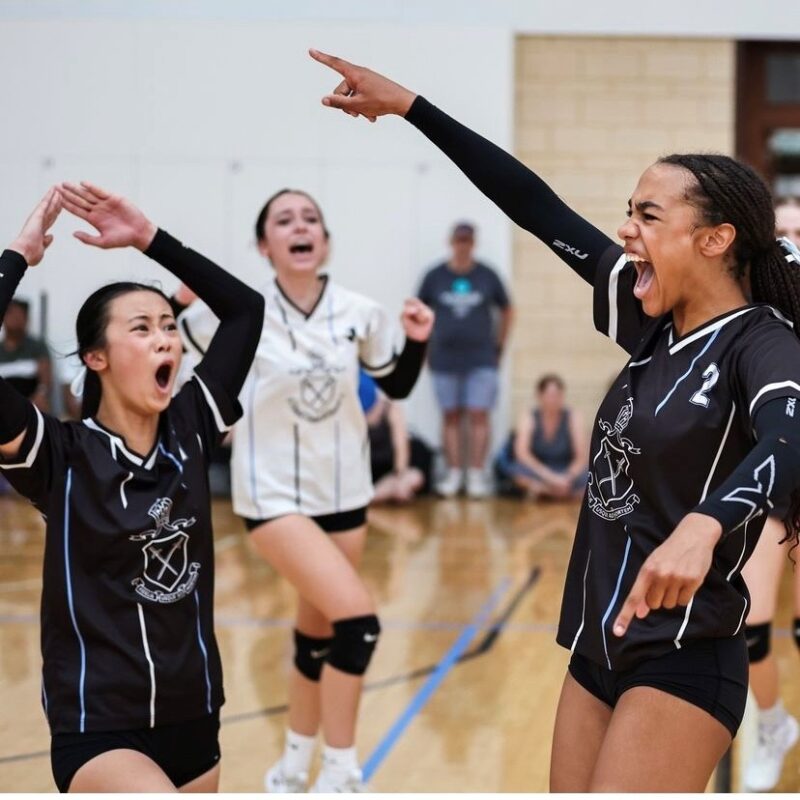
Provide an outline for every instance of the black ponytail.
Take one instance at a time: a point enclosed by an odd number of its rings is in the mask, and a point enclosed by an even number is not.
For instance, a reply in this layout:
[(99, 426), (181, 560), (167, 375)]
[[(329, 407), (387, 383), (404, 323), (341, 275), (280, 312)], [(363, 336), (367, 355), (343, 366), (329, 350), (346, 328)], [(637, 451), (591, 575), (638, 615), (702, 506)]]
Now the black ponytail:
[[(78, 343), (77, 354), (85, 366), (85, 357), (90, 351), (104, 347), (106, 343), (105, 336), (110, 314), (110, 306), (113, 300), (128, 293), (142, 291), (149, 291), (157, 294), (169, 302), (168, 298), (156, 287), (133, 282), (118, 282), (104, 286), (97, 290), (85, 301), (80, 310), (76, 322), (76, 335)], [(81, 408), (81, 418), (92, 417), (98, 412), (101, 398), (101, 383), (96, 371), (86, 368)]]

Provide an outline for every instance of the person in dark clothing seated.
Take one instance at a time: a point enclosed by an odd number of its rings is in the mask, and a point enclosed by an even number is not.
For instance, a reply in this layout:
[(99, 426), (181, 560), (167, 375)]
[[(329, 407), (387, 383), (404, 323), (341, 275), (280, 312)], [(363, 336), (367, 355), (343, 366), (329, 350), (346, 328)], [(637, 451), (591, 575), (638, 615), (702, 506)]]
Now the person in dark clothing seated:
[(500, 494), (523, 494), (532, 499), (543, 497), (558, 499), (580, 498), (585, 488), (588, 474), (587, 451), (582, 422), (578, 413), (565, 407), (564, 402), (565, 385), (562, 379), (553, 373), (542, 377), (537, 384), (537, 406), (521, 415), (516, 430), (512, 432), (495, 460), (495, 468)]

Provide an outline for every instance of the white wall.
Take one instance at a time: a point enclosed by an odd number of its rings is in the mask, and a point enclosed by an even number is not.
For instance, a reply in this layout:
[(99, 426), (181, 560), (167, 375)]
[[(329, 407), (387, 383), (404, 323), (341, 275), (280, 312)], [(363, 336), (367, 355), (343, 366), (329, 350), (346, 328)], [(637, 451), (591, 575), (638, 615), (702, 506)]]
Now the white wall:
[[(511, 146), (513, 39), (509, 31), (493, 27), (411, 26), (222, 19), (91, 16), (53, 18), (71, 4), (62, 3), (49, 14), (14, 17), (7, 2), (0, 7), (3, 46), (0, 50), (0, 105), (4, 122), (0, 128), (0, 235), (8, 242), (39, 194), (53, 181), (88, 179), (133, 198), (160, 225), (251, 282), (261, 282), (266, 267), (255, 251), (251, 230), (257, 213), (269, 193), (287, 185), (309, 190), (320, 202), (333, 235), (332, 272), (340, 282), (374, 297), (396, 310), (418, 283), (423, 268), (445, 253), (448, 228), (454, 219), (471, 218), (479, 227), (479, 252), (507, 275), (510, 268), (510, 225), (423, 136), (402, 120), (384, 119), (374, 126), (322, 107), (318, 99), (336, 84), (335, 76), (309, 58), (305, 50), (312, 45), (379, 68), (422, 93), (505, 147)], [(136, 252), (96, 252), (69, 237), (78, 222), (66, 216), (57, 222), (56, 240), (42, 265), (28, 274), (19, 293), (33, 298), (43, 289), (50, 297), (49, 340), (60, 353), (72, 348), (72, 326), (80, 303), (98, 284), (126, 277), (157, 278), (170, 290), (176, 281)], [(427, 378), (408, 405), (412, 421), (435, 441), (438, 427)], [(42, 4), (31, 3), (22, 9), (35, 12)]]

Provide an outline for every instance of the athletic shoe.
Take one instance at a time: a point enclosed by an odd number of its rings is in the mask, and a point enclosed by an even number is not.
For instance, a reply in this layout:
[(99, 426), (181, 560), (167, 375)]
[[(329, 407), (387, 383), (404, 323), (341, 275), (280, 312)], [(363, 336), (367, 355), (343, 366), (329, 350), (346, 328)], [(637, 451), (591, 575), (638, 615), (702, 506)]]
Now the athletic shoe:
[(308, 775), (304, 772), (293, 774), (286, 774), (283, 770), (283, 761), (280, 760), (270, 768), (265, 775), (264, 780), (265, 790), (270, 793), (304, 793), (308, 791)]
[(455, 496), (461, 490), (462, 484), (462, 474), (461, 470), (454, 468), (450, 468), (443, 479), (439, 480), (436, 484), (436, 492), (443, 497), (448, 498)]
[(482, 499), (487, 497), (490, 493), (490, 488), (485, 475), (482, 469), (474, 468), (470, 468), (467, 473), (467, 484), (466, 488), (468, 496), (473, 499)]
[(367, 793), (371, 791), (369, 787), (363, 780), (362, 770), (358, 769), (351, 770), (342, 781), (337, 781), (323, 768), (318, 777), (315, 783), (310, 790), (311, 793)]
[(776, 725), (769, 727), (759, 724), (758, 737), (758, 744), (745, 770), (744, 784), (747, 791), (769, 791), (775, 788), (780, 779), (784, 759), (787, 753), (797, 742), (800, 735), (800, 726), (795, 718), (788, 714)]

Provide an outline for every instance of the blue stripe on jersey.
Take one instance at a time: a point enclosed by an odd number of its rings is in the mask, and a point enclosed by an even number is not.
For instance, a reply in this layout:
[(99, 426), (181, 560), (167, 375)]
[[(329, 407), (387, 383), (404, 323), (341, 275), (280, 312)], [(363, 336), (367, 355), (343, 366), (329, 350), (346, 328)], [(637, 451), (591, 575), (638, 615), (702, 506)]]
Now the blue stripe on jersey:
[(205, 677), (207, 689), (207, 710), (209, 714), (212, 713), (211, 694), (211, 685), (208, 666), (208, 656), (207, 649), (202, 636), (201, 630), (200, 611), (200, 607), (198, 591), (194, 590), (194, 595), (197, 611), (197, 635), (199, 644), (203, 655), (204, 661)]
[(84, 642), (77, 623), (75, 612), (71, 578), (69, 550), (70, 516), (69, 512), (72, 481), (72, 468), (67, 470), (67, 477), (65, 495), (64, 528), (64, 549), (66, 582), (68, 605), (73, 626), (79, 643), (81, 655), (81, 668), (79, 682), (79, 692), (81, 712), (80, 719), (80, 732), (85, 733), (85, 699), (86, 651)]
[(656, 408), (654, 416), (657, 415), (677, 389), (680, 384), (690, 375), (698, 360), (706, 353), (720, 333), (722, 326), (716, 329), (711, 337), (698, 355), (692, 361), (688, 369), (676, 382), (672, 388)]
[(608, 652), (605, 627), (608, 619), (617, 601), (619, 594), (622, 580), (626, 567), (631, 545), (631, 537), (628, 535), (625, 551), (622, 564), (620, 568), (614, 593), (612, 598), (601, 621), (601, 629), (605, 653), (609, 669), (612, 669), (611, 661)]
[(158, 449), (175, 464), (181, 474), (183, 474), (183, 464), (172, 454), (166, 450), (161, 442), (158, 443)]

